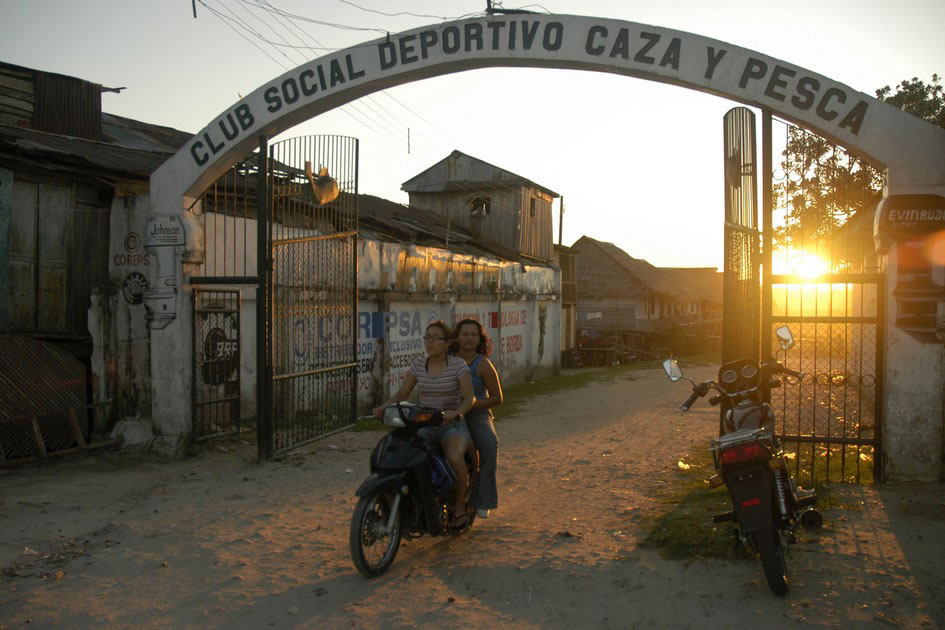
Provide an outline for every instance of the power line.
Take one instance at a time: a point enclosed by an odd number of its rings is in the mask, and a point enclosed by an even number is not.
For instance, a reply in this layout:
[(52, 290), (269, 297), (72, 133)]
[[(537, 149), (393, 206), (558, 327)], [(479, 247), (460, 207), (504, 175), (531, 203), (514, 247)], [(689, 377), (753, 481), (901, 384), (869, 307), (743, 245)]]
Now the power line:
[[(241, 18), (220, 0), (218, 2), (232, 17), (228, 16), (208, 5), (204, 0), (200, 0), (201, 4), (236, 32), (284, 69), (288, 70), (290, 68), (272, 56), (263, 48), (236, 28), (235, 24), (258, 39), (273, 46), (284, 58), (294, 65), (298, 64), (278, 48), (278, 43), (268, 39)], [(363, 111), (354, 103), (350, 103), (350, 109), (354, 109), (361, 117), (355, 115), (346, 107), (339, 108), (358, 123), (379, 136), (384, 140), (399, 148), (403, 144), (398, 141), (396, 134), (390, 132), (382, 121), (376, 121), (370, 114)], [(295, 49), (286, 39), (269, 24), (244, 7), (247, 11), (268, 28), (287, 45), (291, 48)], [(277, 14), (272, 17), (284, 27)], [(302, 62), (304, 63), (308, 60), (302, 55)], [(248, 4), (242, 0), (240, 0), (242, 4)], [(321, 44), (316, 40), (312, 39), (317, 44)], [(304, 30), (298, 29), (304, 34)]]
[(231, 19), (211, 7), (204, 2), (204, 0), (198, 0), (203, 7), (207, 9), (221, 20), (226, 25), (237, 34), (259, 50), (271, 60), (285, 69), (288, 70), (289, 68), (285, 66), (277, 59), (273, 57), (263, 48), (251, 39), (247, 37), (237, 29), (230, 23)]
[(388, 33), (386, 29), (382, 29), (367, 27), (360, 27), (319, 20), (296, 14), (291, 13), (277, 8), (270, 3), (263, 0), (265, 4), (259, 4), (260, 7), (267, 11), (286, 17), (306, 22), (339, 29), (345, 30), (377, 32), (383, 35)]
[[(301, 42), (301, 46), (290, 44), (288, 40), (270, 24), (244, 6), (245, 10), (282, 40), (283, 44), (270, 40), (223, 4), (222, 0), (217, 0), (233, 17), (227, 16), (210, 6), (203, 0), (199, 0), (201, 4), (219, 18), (231, 29), (249, 42), (284, 69), (290, 69), (235, 27), (234, 22), (241, 29), (273, 47), (290, 63), (295, 63), (279, 46), (286, 47), (300, 55), (304, 62), (308, 61), (301, 52), (301, 48), (311, 50), (315, 48), (306, 44), (300, 33), (316, 44), (317, 48), (324, 50), (330, 50), (306, 31), (293, 22), (294, 18), (321, 25), (321, 21), (311, 20), (277, 9), (267, 0), (255, 0), (252, 4), (247, 0), (237, 0), (242, 4), (257, 7), (267, 12), (283, 29)], [(399, 149), (402, 145), (395, 134), (383, 121), (372, 116), (370, 112), (381, 113), (388, 120), (409, 129), (405, 124), (395, 119), (369, 94), (363, 104), (370, 111), (364, 112), (354, 101), (338, 108), (358, 123)], [(455, 142), (451, 135), (424, 117), (409, 106), (385, 91), (381, 91), (389, 98), (448, 139)], [(467, 189), (473, 191), (459, 199), (455, 203), (462, 203), (477, 196), (491, 197), (488, 190), (467, 184)], [(493, 181), (494, 189), (504, 189), (517, 195), (520, 191), (500, 181)], [(514, 212), (519, 208), (500, 203), (490, 204), (497, 210)], [(357, 29), (361, 30), (375, 30), (386, 32), (381, 29)]]
[(366, 12), (378, 14), (390, 17), (405, 16), (410, 16), (414, 17), (440, 19), (445, 21), (455, 19), (446, 17), (433, 15), (419, 14), (408, 12), (389, 13), (373, 9), (369, 9), (358, 5), (348, 0), (338, 0), (341, 2)]

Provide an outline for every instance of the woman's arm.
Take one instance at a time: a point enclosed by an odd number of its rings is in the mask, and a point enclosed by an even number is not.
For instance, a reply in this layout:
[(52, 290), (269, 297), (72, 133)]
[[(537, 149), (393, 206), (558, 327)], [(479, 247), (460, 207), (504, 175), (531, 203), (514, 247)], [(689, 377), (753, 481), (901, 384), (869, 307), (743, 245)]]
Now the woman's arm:
[(488, 358), (483, 357), (478, 366), (478, 374), (483, 381), (487, 389), (489, 395), (485, 398), (476, 400), (472, 409), (487, 409), (501, 405), (504, 399), (499, 378), (496, 370), (491, 362)]
[(466, 370), (457, 377), (462, 398), (462, 402), (456, 410), (444, 410), (444, 418), (447, 422), (451, 422), (460, 415), (468, 412), (473, 406), (473, 401), (475, 400), (470, 371)]
[(383, 417), (383, 413), (386, 408), (397, 402), (406, 400), (417, 383), (416, 377), (413, 373), (408, 371), (405, 376), (404, 382), (398, 391), (394, 394), (384, 403), (380, 406), (374, 409), (374, 415), (379, 419)]

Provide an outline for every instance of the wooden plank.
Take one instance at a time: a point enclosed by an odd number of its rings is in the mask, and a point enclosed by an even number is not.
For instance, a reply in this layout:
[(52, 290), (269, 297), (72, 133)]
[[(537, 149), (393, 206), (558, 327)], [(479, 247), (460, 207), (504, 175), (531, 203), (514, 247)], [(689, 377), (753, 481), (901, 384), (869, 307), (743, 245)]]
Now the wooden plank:
[(68, 411), (69, 416), (76, 440), (80, 448), (86, 448), (87, 446), (80, 426), (77, 419), (77, 415), (75, 409), (70, 407)]
[(28, 93), (6, 87), (0, 81), (0, 95), (6, 96), (25, 103), (33, 104), (35, 101), (35, 95), (32, 93)]
[[(99, 442), (89, 445), (85, 449), (78, 447), (74, 447), (50, 453), (49, 457), (64, 455), (80, 452), (87, 452), (94, 449), (100, 449), (118, 447), (122, 444), (121, 438), (115, 438), (107, 441)], [(40, 459), (40, 456), (30, 456), (7, 460), (0, 460), (0, 467), (11, 467), (18, 464), (31, 462)]]
[(3, 106), (7, 111), (22, 112), (29, 116), (31, 116), (34, 111), (34, 104), (23, 99), (0, 94), (0, 106)]
[[(10, 74), (6, 71), (0, 71), (0, 86), (13, 89), (22, 92), (32, 95), (34, 92), (34, 84), (31, 78), (18, 78)], [(19, 76), (24, 77), (29, 75), (20, 74)]]
[(46, 457), (47, 453), (42, 434), (39, 425), (37, 417), (34, 415), (30, 417), (34, 437), (40, 457)]

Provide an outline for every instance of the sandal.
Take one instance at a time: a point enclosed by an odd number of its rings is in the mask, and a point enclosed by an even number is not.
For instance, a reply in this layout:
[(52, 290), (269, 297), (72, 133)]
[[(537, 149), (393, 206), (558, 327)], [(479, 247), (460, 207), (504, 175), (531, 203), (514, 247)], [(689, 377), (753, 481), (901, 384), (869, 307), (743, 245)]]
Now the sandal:
[(456, 531), (462, 530), (469, 526), (469, 516), (468, 512), (464, 512), (458, 516), (454, 516), (451, 521), (450, 526), (451, 530)]

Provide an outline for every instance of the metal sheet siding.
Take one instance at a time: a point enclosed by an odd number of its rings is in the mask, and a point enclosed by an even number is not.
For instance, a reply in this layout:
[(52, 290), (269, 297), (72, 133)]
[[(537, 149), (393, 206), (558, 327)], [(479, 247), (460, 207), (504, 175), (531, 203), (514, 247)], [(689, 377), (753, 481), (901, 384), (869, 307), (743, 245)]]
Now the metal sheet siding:
[(101, 97), (100, 86), (83, 80), (44, 73), (37, 73), (35, 81), (36, 97), (32, 128), (48, 132), (96, 140), (101, 138), (102, 121), (101, 116)]

